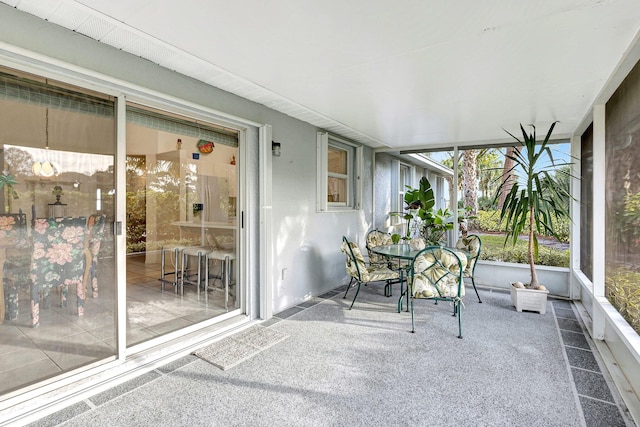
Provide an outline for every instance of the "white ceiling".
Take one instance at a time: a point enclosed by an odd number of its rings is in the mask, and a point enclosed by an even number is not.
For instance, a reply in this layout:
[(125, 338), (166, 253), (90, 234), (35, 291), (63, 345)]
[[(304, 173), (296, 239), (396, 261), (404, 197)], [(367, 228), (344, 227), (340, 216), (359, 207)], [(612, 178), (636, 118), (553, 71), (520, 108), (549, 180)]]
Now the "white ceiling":
[(520, 123), (536, 125), (541, 131), (557, 120), (556, 136), (569, 137), (578, 127), (640, 30), (640, 1), (636, 0), (318, 0), (46, 0), (0, 0), (17, 8), (205, 82), (373, 147), (412, 148), (509, 139), (503, 128), (515, 133)]

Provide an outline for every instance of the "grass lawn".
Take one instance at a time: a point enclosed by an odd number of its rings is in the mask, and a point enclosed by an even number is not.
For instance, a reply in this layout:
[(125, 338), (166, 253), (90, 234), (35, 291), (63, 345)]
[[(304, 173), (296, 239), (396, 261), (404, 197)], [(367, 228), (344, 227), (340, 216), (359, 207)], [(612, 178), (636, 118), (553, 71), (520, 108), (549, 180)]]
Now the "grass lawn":
[[(482, 242), (481, 259), (486, 260), (520, 263), (528, 264), (528, 242), (524, 239), (519, 239), (514, 247), (509, 241), (504, 247), (504, 235), (496, 234), (479, 234)], [(539, 242), (539, 259), (535, 265), (541, 265), (563, 267), (569, 267), (569, 258), (570, 254), (568, 249), (559, 249), (552, 246), (546, 246), (541, 239)]]

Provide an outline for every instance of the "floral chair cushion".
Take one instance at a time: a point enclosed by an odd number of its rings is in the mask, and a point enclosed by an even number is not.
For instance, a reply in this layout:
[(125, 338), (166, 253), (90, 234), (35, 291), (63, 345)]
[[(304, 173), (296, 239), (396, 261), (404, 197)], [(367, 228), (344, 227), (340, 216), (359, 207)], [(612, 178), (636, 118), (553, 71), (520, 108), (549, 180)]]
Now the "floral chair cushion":
[(31, 294), (32, 316), (32, 326), (36, 328), (39, 324), (39, 308), (40, 292), (44, 297), (44, 307), (48, 306), (49, 294), (52, 287), (60, 288), (61, 292), (61, 306), (66, 307), (67, 303), (69, 285), (76, 285), (78, 315), (84, 315), (85, 290), (83, 281), (86, 261), (85, 247), (86, 217), (77, 217), (75, 218), (56, 218), (36, 219), (34, 222), (31, 270), (32, 287)]
[(443, 249), (433, 249), (422, 253), (416, 257), (413, 263), (413, 270), (409, 277), (410, 286), (413, 298), (460, 297), (464, 296), (464, 286), (459, 286), (459, 282), (460, 264), (464, 270), (466, 266), (466, 256), (460, 252), (455, 254)]
[(464, 271), (464, 277), (471, 277), (476, 263), (479, 257), (481, 248), (481, 242), (479, 237), (474, 235), (470, 235), (466, 237), (461, 237), (456, 244), (456, 248), (467, 252), (470, 255), (467, 255), (468, 261), (467, 265)]
[(348, 274), (361, 282), (370, 282), (397, 279), (399, 278), (399, 273), (391, 270), (383, 266), (372, 265), (367, 267), (365, 260), (358, 246), (354, 242), (349, 242), (351, 249), (351, 251), (344, 240), (341, 246), (341, 250), (346, 256), (346, 269)]
[(368, 251), (369, 259), (370, 264), (385, 267), (388, 265), (388, 259), (369, 250), (371, 248), (378, 246), (389, 245), (393, 243), (391, 236), (389, 233), (382, 232), (378, 230), (372, 230), (367, 234), (366, 241), (366, 247)]

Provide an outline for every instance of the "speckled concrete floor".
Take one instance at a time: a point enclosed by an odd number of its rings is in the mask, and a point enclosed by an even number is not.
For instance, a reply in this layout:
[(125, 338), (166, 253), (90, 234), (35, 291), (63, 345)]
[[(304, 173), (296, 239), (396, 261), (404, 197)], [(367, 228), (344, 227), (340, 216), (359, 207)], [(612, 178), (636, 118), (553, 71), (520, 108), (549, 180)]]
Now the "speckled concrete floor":
[(385, 298), (381, 287), (369, 286), (362, 291), (353, 309), (348, 311), (349, 302), (335, 291), (280, 313), (265, 325), (287, 334), (288, 338), (225, 372), (194, 356), (189, 356), (36, 422), (33, 426), (231, 426), (341, 426), (345, 425), (532, 426), (633, 426), (615, 391), (611, 387), (571, 302), (549, 300), (547, 315), (515, 312), (507, 293), (480, 290), (483, 304), (468, 297), (463, 310), (463, 340), (457, 339), (457, 321), (452, 317), (449, 305), (423, 301), (416, 305), (416, 334), (410, 334), (410, 313), (396, 313), (394, 298)]

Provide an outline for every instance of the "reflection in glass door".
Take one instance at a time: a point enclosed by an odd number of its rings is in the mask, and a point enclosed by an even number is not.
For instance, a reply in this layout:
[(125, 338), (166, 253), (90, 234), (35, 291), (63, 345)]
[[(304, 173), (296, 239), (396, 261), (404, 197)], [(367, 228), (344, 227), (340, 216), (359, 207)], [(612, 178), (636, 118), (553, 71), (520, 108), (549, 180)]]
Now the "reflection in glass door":
[(240, 307), (236, 283), (238, 282), (236, 261), (238, 226), (236, 210), (237, 187), (238, 132), (229, 129), (164, 112), (130, 104), (127, 108), (127, 275), (127, 342), (128, 346), (228, 313)]
[(11, 70), (0, 68), (0, 275), (3, 284), (0, 293), (0, 396), (29, 385), (99, 361), (111, 360), (116, 355), (116, 299), (114, 241), (113, 234), (114, 208), (115, 98)]

